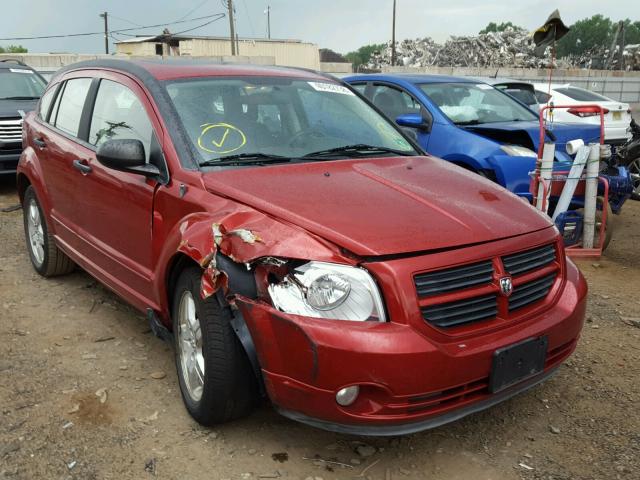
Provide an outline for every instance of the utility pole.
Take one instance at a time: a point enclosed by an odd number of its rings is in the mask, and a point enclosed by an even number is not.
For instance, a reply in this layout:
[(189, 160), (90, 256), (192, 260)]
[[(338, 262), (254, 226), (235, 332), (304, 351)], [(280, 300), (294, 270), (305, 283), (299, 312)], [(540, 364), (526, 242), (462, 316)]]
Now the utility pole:
[(396, 62), (396, 44), (395, 40), (396, 18), (396, 0), (394, 0), (393, 3), (393, 7), (392, 30), (392, 42), (391, 49), (392, 47), (391, 56), (391, 66), (394, 66)]
[(236, 55), (236, 40), (234, 20), (233, 13), (233, 0), (227, 0), (228, 9), (229, 13), (230, 29), (231, 53), (233, 57)]
[(105, 49), (105, 53), (109, 55), (109, 41), (108, 34), (109, 36), (108, 29), (108, 14), (106, 11), (103, 13), (98, 15), (103, 18), (104, 18), (104, 33)]
[(270, 6), (267, 6), (266, 12), (267, 16), (267, 27), (268, 39), (271, 39), (270, 19)]

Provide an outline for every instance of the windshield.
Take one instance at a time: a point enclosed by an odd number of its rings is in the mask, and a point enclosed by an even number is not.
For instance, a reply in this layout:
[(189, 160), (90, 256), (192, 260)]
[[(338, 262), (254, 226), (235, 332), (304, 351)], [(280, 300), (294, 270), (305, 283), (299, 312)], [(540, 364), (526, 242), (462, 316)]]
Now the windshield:
[(0, 99), (14, 99), (39, 98), (44, 91), (46, 84), (38, 75), (31, 70), (19, 68), (11, 68), (7, 69), (0, 69)]
[(612, 101), (611, 99), (587, 90), (582, 89), (577, 87), (563, 87), (561, 88), (556, 88), (555, 91), (577, 101), (596, 102), (608, 101)]
[(535, 121), (537, 118), (535, 114), (507, 95), (487, 84), (459, 83), (430, 83), (419, 85), (424, 92), (455, 125), (470, 125), (488, 123), (518, 121)]
[(167, 89), (185, 129), (199, 156), (199, 162), (215, 165), (216, 160), (257, 155), (293, 159), (324, 152), (326, 160), (327, 150), (331, 150), (329, 158), (348, 157), (354, 152), (340, 151), (343, 147), (370, 147), (369, 153), (359, 155), (389, 155), (395, 152), (406, 155), (416, 154), (409, 142), (385, 119), (346, 87), (327, 81), (311, 81), (278, 77), (261, 77), (236, 78), (220, 77), (182, 80), (168, 83)]

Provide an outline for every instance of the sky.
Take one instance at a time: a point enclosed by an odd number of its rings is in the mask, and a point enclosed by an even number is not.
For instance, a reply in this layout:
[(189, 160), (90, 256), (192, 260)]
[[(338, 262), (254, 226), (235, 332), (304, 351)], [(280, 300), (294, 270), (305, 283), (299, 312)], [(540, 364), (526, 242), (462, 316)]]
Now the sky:
[[(266, 37), (266, 7), (271, 6), (271, 38), (301, 39), (343, 53), (371, 43), (384, 43), (391, 38), (392, 0), (234, 0), (239, 36), (244, 37)], [(640, 21), (640, 3), (636, 0), (559, 0), (555, 2), (515, 0), (397, 0), (396, 36), (397, 40), (430, 36), (441, 43), (451, 35), (474, 35), (491, 21), (500, 22), (510, 21), (531, 30), (542, 24), (554, 8), (558, 8), (566, 24), (600, 13), (615, 20), (629, 18)], [(0, 38), (66, 34), (103, 31), (103, 20), (98, 14), (106, 10), (109, 14), (109, 28), (113, 30), (171, 22), (182, 18), (189, 19), (223, 12), (225, 0), (24, 0), (18, 2), (3, 0), (0, 18)], [(36, 40), (0, 40), (0, 46), (20, 44), (34, 52), (104, 53), (104, 35), (89, 36)], [(224, 18), (189, 33), (196, 35), (225, 36), (229, 34), (229, 18)], [(208, 19), (168, 26), (173, 33), (201, 25)], [(132, 34), (151, 35), (161, 33), (163, 27), (152, 29), (140, 29), (126, 32)], [(119, 34), (113, 37), (128, 38)], [(113, 38), (110, 47), (113, 52)]]

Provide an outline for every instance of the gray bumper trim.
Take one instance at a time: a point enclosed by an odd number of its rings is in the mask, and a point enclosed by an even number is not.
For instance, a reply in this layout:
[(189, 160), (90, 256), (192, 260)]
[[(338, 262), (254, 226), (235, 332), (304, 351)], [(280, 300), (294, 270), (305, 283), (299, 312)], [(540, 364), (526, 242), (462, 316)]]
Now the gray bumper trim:
[(489, 408), (531, 388), (545, 381), (556, 373), (558, 366), (541, 375), (525, 381), (501, 392), (495, 394), (484, 400), (453, 411), (426, 419), (418, 422), (401, 424), (379, 425), (370, 425), (362, 424), (358, 425), (333, 423), (310, 417), (298, 412), (282, 409), (276, 406), (279, 413), (288, 418), (311, 426), (338, 433), (367, 436), (388, 436), (405, 435), (437, 427), (460, 419), (466, 416)]

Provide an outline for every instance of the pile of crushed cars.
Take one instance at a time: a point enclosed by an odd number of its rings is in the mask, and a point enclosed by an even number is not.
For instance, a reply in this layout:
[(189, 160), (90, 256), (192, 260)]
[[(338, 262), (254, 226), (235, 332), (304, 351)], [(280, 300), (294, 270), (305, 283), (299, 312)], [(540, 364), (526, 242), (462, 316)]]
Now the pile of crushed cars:
[[(439, 44), (429, 37), (399, 41), (396, 47), (397, 65), (421, 68), (434, 66), (457, 67), (504, 67), (543, 68), (548, 67), (551, 61), (551, 56), (548, 49), (544, 57), (539, 57), (534, 54), (535, 45), (530, 33), (523, 29), (509, 27), (501, 32), (492, 32), (471, 36), (453, 36), (443, 44)], [(554, 67), (559, 68), (604, 68), (610, 49), (603, 47), (583, 54), (556, 59)], [(365, 69), (372, 70), (379, 70), (384, 66), (391, 66), (391, 42), (382, 50), (372, 55)], [(624, 52), (626, 70), (640, 70), (640, 45), (626, 45)], [(609, 68), (617, 69), (618, 55), (616, 53)]]

